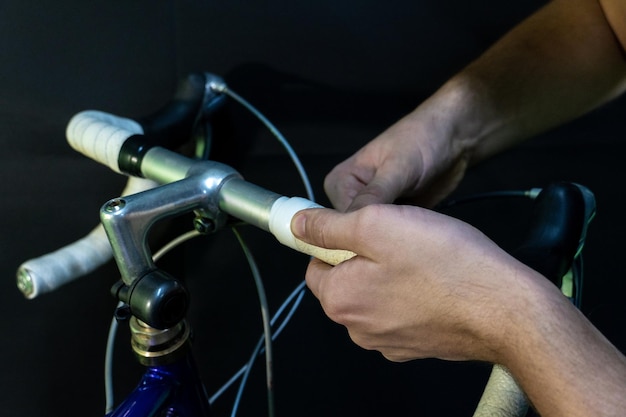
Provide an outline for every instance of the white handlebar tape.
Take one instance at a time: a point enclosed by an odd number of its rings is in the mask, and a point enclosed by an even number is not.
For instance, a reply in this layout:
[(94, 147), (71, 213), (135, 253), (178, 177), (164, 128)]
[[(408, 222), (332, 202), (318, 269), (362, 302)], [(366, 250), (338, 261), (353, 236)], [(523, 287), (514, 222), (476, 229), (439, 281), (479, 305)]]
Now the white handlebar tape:
[[(84, 237), (62, 248), (48, 254), (24, 262), (18, 269), (17, 276), (18, 286), (27, 298), (32, 299), (43, 293), (50, 292), (67, 283), (86, 275), (110, 260), (112, 256), (112, 251), (107, 237), (102, 226), (100, 224)], [(154, 187), (157, 185), (154, 181), (133, 177), (129, 177), (128, 181), (121, 195), (131, 195)]]
[(76, 114), (69, 122), (66, 129), (66, 135), (68, 142), (74, 149), (91, 158), (109, 167), (115, 171), (120, 172), (118, 165), (119, 154), (123, 144), (130, 137), (137, 134), (143, 134), (143, 129), (136, 121), (96, 110), (88, 110)]
[(499, 365), (494, 365), (485, 389), (474, 414), (473, 417), (520, 417), (525, 416), (528, 410), (528, 403), (523, 392), (507, 369)]
[(28, 299), (32, 299), (43, 293), (50, 292), (63, 285), (79, 277), (89, 273), (107, 261), (112, 257), (112, 251), (103, 228), (100, 224), (84, 237), (62, 248), (48, 254), (24, 262), (18, 269), (17, 276), (19, 288)]
[(307, 199), (296, 197), (280, 197), (275, 201), (270, 210), (269, 223), (270, 232), (277, 238), (279, 242), (291, 248), (314, 257), (334, 266), (355, 256), (355, 253), (347, 250), (335, 249), (328, 249), (312, 245), (296, 238), (291, 231), (291, 220), (296, 213), (302, 210), (312, 208), (321, 208), (323, 207)]

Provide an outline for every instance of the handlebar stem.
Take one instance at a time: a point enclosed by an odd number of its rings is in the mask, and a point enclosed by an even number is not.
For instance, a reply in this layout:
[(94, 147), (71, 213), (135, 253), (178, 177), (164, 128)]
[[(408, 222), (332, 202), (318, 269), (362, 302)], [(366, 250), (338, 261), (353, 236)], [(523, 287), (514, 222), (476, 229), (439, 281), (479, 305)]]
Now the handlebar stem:
[[(137, 194), (113, 199), (104, 204), (100, 211), (101, 222), (110, 242), (114, 258), (121, 274), (123, 286), (114, 288), (117, 297), (129, 305), (132, 313), (156, 328), (162, 328), (184, 317), (186, 303), (180, 285), (172, 285), (172, 278), (155, 266), (148, 243), (149, 232), (154, 224), (164, 219), (195, 211), (198, 216), (210, 220), (217, 230), (226, 224), (227, 218), (231, 215), (265, 230), (269, 230), (269, 220), (272, 207), (281, 196), (245, 181), (233, 168), (215, 161), (197, 161), (180, 156), (163, 148), (155, 148), (148, 151), (142, 164), (142, 173), (149, 178), (166, 184)], [(176, 162), (171, 164), (163, 164), (164, 159)], [(172, 306), (184, 306), (173, 310)]]
[(240, 178), (239, 174), (231, 168), (216, 162), (204, 161), (189, 165), (185, 178), (179, 179), (171, 173), (161, 173), (150, 178), (159, 179), (168, 176), (179, 180), (137, 194), (113, 199), (104, 204), (100, 211), (100, 218), (112, 246), (113, 254), (121, 273), (123, 282), (129, 286), (137, 279), (156, 269), (148, 246), (147, 237), (152, 226), (160, 220), (196, 210), (201, 211), (203, 216), (209, 217), (218, 225), (224, 225), (226, 215), (219, 208), (219, 190), (226, 181), (233, 178)]

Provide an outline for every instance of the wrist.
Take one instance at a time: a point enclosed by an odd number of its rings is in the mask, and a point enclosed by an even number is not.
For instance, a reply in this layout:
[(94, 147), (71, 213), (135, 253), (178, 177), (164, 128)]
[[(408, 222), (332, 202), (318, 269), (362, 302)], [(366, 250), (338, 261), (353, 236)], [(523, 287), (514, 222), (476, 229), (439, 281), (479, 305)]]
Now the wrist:
[(496, 110), (489, 93), (488, 86), (478, 77), (471, 76), (468, 70), (450, 79), (435, 95), (442, 101), (440, 105), (449, 116), (445, 122), (449, 130), (448, 134), (452, 145), (465, 155), (470, 166), (496, 153), (500, 149), (497, 145), (502, 143), (501, 137), (504, 131), (506, 122)]
[[(436, 138), (437, 140), (430, 140), (429, 144), (432, 155), (444, 155), (453, 160), (464, 160), (468, 166), (485, 158), (489, 153), (487, 144), (491, 142), (490, 138), (498, 131), (499, 122), (491, 110), (491, 106), (478, 80), (459, 74), (449, 80), (411, 113), (408, 117), (417, 126), (422, 126), (424, 138)], [(431, 158), (435, 166), (442, 163), (435, 158)]]
[(512, 370), (519, 370), (533, 356), (535, 349), (541, 349), (550, 337), (552, 327), (559, 327), (559, 322), (566, 321), (573, 307), (568, 299), (551, 283), (547, 279), (531, 269), (521, 264), (520, 269), (514, 276), (514, 280), (509, 286), (509, 296), (502, 298), (500, 305), (501, 312), (499, 316), (501, 331), (494, 336), (494, 362), (501, 364)]
[(512, 146), (529, 135), (528, 129), (520, 124), (517, 113), (511, 108), (511, 104), (498, 97), (494, 88), (481, 72), (470, 66), (450, 79), (422, 104), (415, 111), (429, 127), (430, 132), (436, 132), (440, 140), (440, 146), (444, 146), (454, 155), (467, 161), (468, 166), (475, 164), (496, 154)]
[(514, 298), (501, 299), (502, 311), (494, 327), (501, 327), (500, 331), (492, 333), (492, 361), (508, 368), (541, 415), (558, 415), (579, 416), (596, 415), (593, 410), (612, 409), (614, 412), (601, 415), (618, 415), (614, 410), (623, 410), (625, 405), (624, 388), (626, 384), (626, 359), (584, 316), (556, 287), (538, 273), (529, 269), (519, 274), (511, 287)]

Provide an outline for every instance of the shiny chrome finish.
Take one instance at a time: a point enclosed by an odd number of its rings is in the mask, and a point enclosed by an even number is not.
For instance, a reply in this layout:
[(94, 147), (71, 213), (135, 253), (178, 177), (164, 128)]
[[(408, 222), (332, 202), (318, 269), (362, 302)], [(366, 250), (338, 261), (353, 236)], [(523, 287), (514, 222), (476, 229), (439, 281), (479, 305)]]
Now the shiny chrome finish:
[(123, 280), (126, 285), (130, 286), (135, 280), (156, 269), (147, 242), (147, 236), (152, 226), (158, 221), (181, 214), (198, 210), (202, 210), (204, 216), (211, 218), (217, 223), (225, 221), (219, 210), (216, 198), (221, 180), (210, 176), (211, 182), (203, 177), (196, 176), (165, 185), (137, 194), (121, 198), (114, 199), (105, 204), (100, 212), (101, 221), (111, 244), (112, 250)]
[(190, 335), (190, 328), (185, 321), (182, 321), (175, 326), (171, 328), (161, 330), (153, 328), (135, 317), (131, 317), (129, 324), (131, 333), (131, 343), (133, 351), (137, 354), (140, 359), (143, 358), (153, 361), (158, 358), (169, 356), (177, 352), (186, 345)]
[(219, 206), (221, 210), (235, 217), (264, 230), (269, 232), (269, 218), (271, 207), (282, 196), (274, 193), (240, 179), (234, 178), (224, 183), (219, 194)]
[(148, 178), (161, 184), (166, 184), (180, 180), (189, 176), (189, 171), (194, 165), (202, 163), (193, 160), (182, 155), (160, 147), (153, 147), (144, 156), (141, 165), (141, 171), (144, 177)]
[[(147, 236), (152, 226), (160, 220), (190, 212), (196, 212), (200, 217), (210, 220), (217, 230), (224, 226), (229, 215), (269, 231), (268, 219), (271, 207), (280, 196), (243, 180), (238, 172), (226, 165), (211, 161), (196, 161), (178, 156), (173, 152), (160, 148), (154, 148), (147, 153), (142, 164), (142, 170), (147, 178), (158, 181), (174, 181), (140, 193), (111, 200), (104, 205), (100, 212), (100, 218), (112, 247), (113, 254), (125, 285), (131, 286), (134, 281), (157, 269), (152, 260), (152, 255), (147, 243)], [(158, 168), (171, 165), (163, 162), (177, 160), (174, 168)]]

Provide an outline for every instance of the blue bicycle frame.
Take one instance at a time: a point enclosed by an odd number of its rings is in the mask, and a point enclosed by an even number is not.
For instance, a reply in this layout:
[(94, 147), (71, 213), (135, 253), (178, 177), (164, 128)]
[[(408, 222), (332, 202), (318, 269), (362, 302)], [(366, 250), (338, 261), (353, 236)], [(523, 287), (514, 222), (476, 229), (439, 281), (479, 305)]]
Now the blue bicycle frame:
[(133, 317), (129, 321), (132, 337), (132, 346), (140, 363), (146, 366), (146, 370), (137, 386), (113, 412), (109, 413), (106, 417), (149, 417), (153, 416), (186, 417), (210, 417), (209, 402), (208, 397), (198, 374), (190, 347), (189, 337), (190, 333), (188, 325), (183, 321), (171, 329), (159, 330), (151, 327)]

